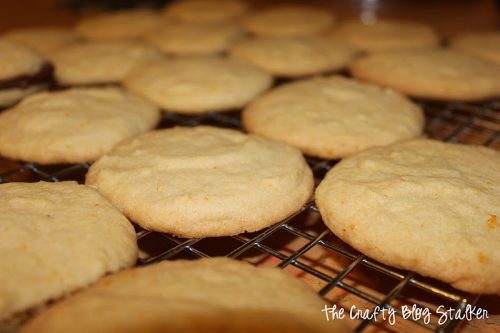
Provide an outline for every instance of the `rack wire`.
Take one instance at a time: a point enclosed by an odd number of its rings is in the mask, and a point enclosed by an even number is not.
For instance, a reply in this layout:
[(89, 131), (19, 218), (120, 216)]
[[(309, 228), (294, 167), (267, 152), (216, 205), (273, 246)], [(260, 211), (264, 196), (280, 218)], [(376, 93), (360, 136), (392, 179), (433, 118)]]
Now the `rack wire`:
[[(431, 310), (431, 317), (436, 318), (439, 305), (463, 310), (469, 305), (473, 306), (478, 302), (479, 296), (465, 293), (432, 279), (424, 278), (415, 273), (392, 268), (379, 263), (356, 251), (333, 235), (323, 224), (315, 204), (312, 200), (300, 211), (281, 222), (261, 231), (228, 237), (197, 239), (182, 239), (171, 235), (144, 230), (136, 226), (138, 242), (141, 253), (138, 265), (146, 265), (164, 260), (218, 256), (225, 256), (239, 259), (262, 265), (273, 265), (289, 270), (312, 285), (325, 300), (346, 307), (353, 304), (370, 316), (378, 309), (392, 310), (398, 319), (395, 325), (389, 325), (388, 321), (380, 320), (380, 316), (356, 320), (355, 332), (365, 332), (374, 327), (391, 332), (426, 331), (453, 332), (463, 323), (459, 320), (452, 320), (439, 324), (435, 320), (427, 321), (425, 317), (402, 320), (402, 305), (414, 305)], [(426, 133), (428, 137), (445, 141), (478, 144), (500, 150), (500, 99), (483, 103), (446, 103), (417, 101), (424, 107), (426, 115)], [(67, 180), (83, 181), (90, 164), (43, 166), (32, 163), (24, 163), (0, 158), (0, 183), (20, 181), (48, 181), (55, 182)], [(233, 128), (241, 128), (239, 112), (232, 112), (193, 116), (183, 116), (165, 112), (160, 127), (210, 125)], [(317, 184), (336, 161), (307, 158)]]

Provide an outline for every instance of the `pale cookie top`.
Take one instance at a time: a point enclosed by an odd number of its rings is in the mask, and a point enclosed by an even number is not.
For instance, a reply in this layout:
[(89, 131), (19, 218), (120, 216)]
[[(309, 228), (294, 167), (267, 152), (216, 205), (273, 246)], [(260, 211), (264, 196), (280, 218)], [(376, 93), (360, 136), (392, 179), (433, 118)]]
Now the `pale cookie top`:
[(271, 75), (256, 67), (232, 60), (212, 57), (204, 58), (190, 58), (167, 60), (138, 68), (127, 76), (123, 83), (127, 89), (150, 100), (167, 111), (190, 114), (208, 113), (214, 111), (225, 111), (241, 108), (258, 95), (270, 87), (272, 83)]
[(338, 76), (306, 79), (283, 85), (255, 100), (244, 110), (242, 116), (244, 126), (249, 132), (290, 144), (300, 149), (307, 154), (318, 157), (332, 159), (344, 157), (373, 146), (387, 145), (396, 141), (417, 137), (421, 135), (424, 119), (421, 109), (406, 98), (390, 90)]
[(334, 22), (334, 15), (327, 9), (319, 7), (295, 5), (280, 5), (263, 9), (247, 16), (242, 22), (243, 26), (249, 31), (257, 35), (281, 37), (288, 36), (308, 36), (318, 34), (326, 30), (332, 26)]
[(311, 196), (313, 185), (312, 173), (299, 151), (284, 144), (232, 130), (201, 126), (194, 128), (176, 128), (145, 133), (120, 143), (109, 153), (92, 165), (86, 177), (86, 183), (94, 186), (135, 222), (147, 229), (166, 232), (185, 237), (201, 237), (233, 235), (249, 231), (256, 231), (282, 220), (300, 209)]
[(86, 38), (100, 40), (127, 39), (135, 39), (140, 38), (151, 31), (159, 27), (165, 20), (161, 15), (153, 11), (141, 10), (125, 10), (111, 13), (105, 13), (85, 18), (78, 22), (75, 28), (76, 33)]
[(230, 51), (230, 56), (235, 59), (255, 65), (279, 77), (295, 77), (316, 74), (340, 69), (346, 66), (352, 59), (355, 54), (355, 49), (344, 43), (335, 42), (321, 37), (311, 36), (306, 37), (258, 37), (254, 39), (246, 39), (234, 45)]
[(0, 185), (0, 251), (2, 259), (0, 265), (0, 319), (5, 319), (17, 313), (58, 298), (80, 288), (85, 287), (107, 273), (116, 271), (135, 264), (137, 256), (136, 238), (134, 229), (128, 220), (114, 207), (93, 189), (75, 182), (49, 183), (9, 183)]
[(358, 49), (366, 52), (413, 49), (411, 50), (433, 48), (438, 46), (440, 39), (436, 32), (430, 26), (415, 22), (382, 20), (369, 24), (354, 20), (348, 21), (333, 29), (328, 35), (334, 39), (349, 43)]
[(451, 47), (461, 51), (493, 61), (500, 64), (500, 31), (492, 31), (490, 32), (466, 33), (454, 37), (451, 41)]
[(0, 155), (13, 159), (18, 159), (46, 164), (91, 162), (110, 150), (117, 143), (126, 138), (155, 127), (159, 119), (159, 112), (156, 107), (138, 97), (126, 93), (116, 88), (98, 88), (76, 89), (52, 92), (43, 92), (28, 97), (12, 108), (0, 114)]
[(244, 1), (232, 0), (185, 0), (183, 1), (178, 1), (164, 8), (164, 14), (168, 17), (180, 21), (194, 23), (210, 23), (217, 22), (232, 21), (240, 17), (248, 11), (248, 7)]
[(146, 36), (146, 40), (168, 54), (178, 55), (207, 55), (219, 53), (226, 51), (234, 42), (243, 37), (244, 33), (241, 27), (234, 23), (191, 23), (174, 22), (167, 24), (160, 29), (154, 31)]
[(343, 160), (328, 173), (316, 191), (316, 202), (326, 224), (334, 233), (346, 242), (367, 255), (383, 263), (405, 269), (413, 270), (422, 275), (436, 278), (452, 284), (456, 288), (475, 293), (500, 293), (500, 226), (497, 221), (500, 214), (500, 153), (484, 147), (460, 145), (429, 140), (415, 140), (384, 147), (371, 149)]
[(421, 51), (408, 51), (377, 53), (354, 61), (350, 66), (352, 75), (358, 79), (389, 87), (408, 95), (421, 98), (444, 100), (458, 100), (471, 101), (492, 98), (500, 96), (500, 65), (492, 62), (456, 51), (448, 50), (423, 50)]
[(133, 68), (151, 62), (155, 62), (164, 59), (164, 54), (153, 46), (133, 41), (109, 41), (107, 42), (87, 42), (75, 44), (58, 50), (52, 54), (51, 59), (55, 67), (55, 75), (58, 82), (68, 85), (89, 84), (97, 84), (117, 82), (124, 78)]
[(11, 30), (1, 36), (1, 37), (11, 41), (29, 46), (39, 53), (45, 56), (49, 55), (55, 50), (63, 46), (74, 43), (81, 39), (71, 30), (64, 28), (47, 26), (49, 27), (26, 28)]
[(41, 56), (30, 48), (21, 44), (14, 43), (6, 40), (0, 40), (0, 81), (12, 79), (18, 76), (27, 75), (33, 75), (37, 73), (46, 62)]
[[(67, 332), (84, 333), (107, 332), (111, 330), (116, 333), (135, 332), (149, 333), (154, 332), (243, 332), (247, 333), (260, 332), (328, 332), (343, 333), (349, 331), (344, 321), (327, 322), (322, 312), (325, 302), (301, 281), (290, 274), (273, 267), (256, 267), (247, 263), (225, 258), (212, 258), (190, 261), (182, 260), (170, 261), (125, 271), (105, 278), (90, 288), (57, 304), (39, 315), (20, 332), (24, 333)], [(106, 309), (106, 316), (95, 316), (102, 309)]]

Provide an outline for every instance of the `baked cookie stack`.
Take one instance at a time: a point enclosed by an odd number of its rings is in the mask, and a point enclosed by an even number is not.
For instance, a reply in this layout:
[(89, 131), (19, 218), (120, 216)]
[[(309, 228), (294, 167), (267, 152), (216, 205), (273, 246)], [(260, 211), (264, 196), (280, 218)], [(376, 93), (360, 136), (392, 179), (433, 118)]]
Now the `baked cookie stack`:
[[(383, 263), (444, 281), (461, 290), (477, 293), (500, 294), (500, 235), (496, 220), (500, 213), (500, 153), (489, 148), (424, 139), (425, 116), (418, 100), (479, 101), (500, 97), (500, 72), (496, 33), (459, 35), (445, 49), (437, 32), (422, 23), (389, 20), (339, 22), (329, 10), (316, 6), (284, 5), (255, 8), (242, 1), (216, 0), (183, 0), (158, 11), (140, 9), (101, 14), (83, 19), (72, 29), (50, 27), (9, 31), (0, 37), (0, 109), (0, 156), (32, 165), (84, 164), (88, 169), (84, 185), (74, 182), (0, 183), (0, 249), (7, 259), (0, 261), (0, 331), (30, 311), (38, 314), (19, 330), (23, 332), (221, 332), (348, 332), (346, 321), (326, 322), (321, 312), (325, 301), (286, 272), (221, 258), (170, 261), (133, 269), (139, 255), (135, 228), (187, 238), (224, 237), (259, 231), (289, 218), (315, 203), (326, 226), (339, 238), (361, 252)], [(205, 125), (170, 127), (161, 116), (211, 120), (221, 116), (234, 117), (242, 125), (233, 129)], [(339, 160), (322, 180), (314, 176), (307, 159)]]
[(52, 67), (46, 59), (32, 49), (23, 45), (10, 42), (6, 40), (0, 40), (0, 108), (7, 107), (17, 102), (26, 96), (36, 92), (47, 88), (52, 74)]

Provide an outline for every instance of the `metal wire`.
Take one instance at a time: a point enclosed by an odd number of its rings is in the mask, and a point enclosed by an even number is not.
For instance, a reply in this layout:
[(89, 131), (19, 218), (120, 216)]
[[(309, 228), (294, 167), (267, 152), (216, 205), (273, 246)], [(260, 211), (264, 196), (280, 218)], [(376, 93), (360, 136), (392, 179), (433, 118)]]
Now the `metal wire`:
[[(467, 295), (439, 282), (421, 277), (414, 273), (401, 271), (381, 264), (364, 256), (340, 241), (321, 223), (319, 213), (314, 202), (310, 202), (300, 211), (285, 220), (259, 232), (212, 239), (215, 246), (209, 247), (211, 239), (182, 239), (169, 235), (143, 230), (137, 227), (137, 235), (139, 246), (147, 256), (139, 260), (138, 265), (145, 265), (164, 260), (174, 259), (180, 257), (206, 257), (221, 255), (244, 260), (252, 257), (273, 258), (277, 266), (281, 268), (290, 267), (322, 281), (323, 285), (318, 293), (327, 299), (335, 290), (341, 290), (379, 308), (393, 309), (399, 317), (403, 317), (401, 311), (394, 305), (396, 301), (400, 302), (411, 301), (404, 291), (410, 288), (417, 290), (420, 295), (434, 300), (434, 309), (441, 302), (452, 304), (457, 309), (464, 309), (468, 304), (473, 305), (477, 303), (479, 296)], [(426, 133), (428, 137), (445, 141), (478, 144), (500, 149), (500, 101), (491, 101), (480, 104), (421, 102), (426, 114)], [(51, 181), (74, 180), (82, 182), (89, 165), (84, 164), (43, 167), (32, 163), (23, 163), (0, 158), (0, 183), (16, 181)], [(183, 126), (195, 126), (203, 124), (234, 128), (241, 128), (239, 113), (212, 114), (190, 117), (166, 113), (160, 127)], [(356, 271), (365, 269), (371, 274), (378, 274), (388, 281), (394, 281), (394, 285), (389, 291), (373, 290), (374, 286), (353, 285), (346, 280)], [(308, 252), (315, 249), (343, 258), (347, 263), (340, 269), (321, 269), (311, 263), (308, 257)], [(429, 324), (419, 320), (408, 319), (418, 325), (431, 331), (447, 333), (455, 331), (461, 322), (457, 320), (449, 321), (443, 325)], [(307, 158), (318, 182), (336, 162), (311, 158)], [(301, 222), (300, 217), (306, 213), (316, 217), (316, 224), (305, 226)], [(362, 332), (375, 323), (367, 319), (359, 323), (355, 332)], [(148, 248), (153, 242), (155, 236), (154, 242), (158, 248), (152, 254)], [(300, 246), (290, 249), (290, 242), (300, 242)], [(270, 242), (274, 238), (288, 241), (284, 243)]]

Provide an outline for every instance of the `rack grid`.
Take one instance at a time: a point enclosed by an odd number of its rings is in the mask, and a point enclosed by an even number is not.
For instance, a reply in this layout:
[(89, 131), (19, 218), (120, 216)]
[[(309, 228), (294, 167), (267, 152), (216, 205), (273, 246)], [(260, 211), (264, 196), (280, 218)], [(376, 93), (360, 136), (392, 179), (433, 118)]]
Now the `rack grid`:
[[(181, 239), (171, 235), (144, 230), (136, 226), (138, 242), (141, 253), (138, 265), (146, 265), (164, 260), (220, 256), (226, 256), (262, 265), (273, 265), (289, 270), (312, 286), (328, 302), (344, 307), (351, 305), (371, 316), (377, 308), (394, 311), (397, 325), (389, 325), (388, 320), (381, 320), (381, 314), (373, 318), (356, 320), (355, 332), (365, 332), (374, 327), (390, 332), (424, 331), (453, 332), (464, 322), (453, 319), (439, 325), (436, 319), (439, 304), (463, 310), (469, 305), (473, 307), (478, 301), (480, 296), (464, 293), (438, 281), (422, 277), (413, 272), (399, 270), (378, 263), (353, 249), (333, 235), (324, 225), (315, 204), (312, 200), (300, 211), (283, 221), (261, 231), (228, 237), (197, 239)], [(481, 103), (470, 103), (417, 101), (424, 109), (426, 116), (426, 135), (431, 138), (446, 141), (484, 145), (500, 150), (500, 99)], [(22, 181), (52, 181), (75, 180), (82, 183), (89, 164), (46, 166), (9, 160), (0, 158), (0, 183)], [(164, 112), (160, 127), (210, 125), (233, 128), (242, 128), (238, 111), (194, 116), (183, 116)], [(424, 317), (401, 320), (403, 313), (400, 307), (414, 305), (431, 310), (433, 320), (427, 322)], [(306, 158), (318, 184), (335, 161)]]

